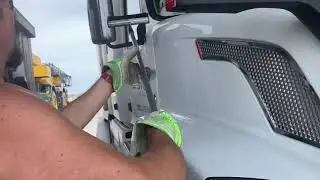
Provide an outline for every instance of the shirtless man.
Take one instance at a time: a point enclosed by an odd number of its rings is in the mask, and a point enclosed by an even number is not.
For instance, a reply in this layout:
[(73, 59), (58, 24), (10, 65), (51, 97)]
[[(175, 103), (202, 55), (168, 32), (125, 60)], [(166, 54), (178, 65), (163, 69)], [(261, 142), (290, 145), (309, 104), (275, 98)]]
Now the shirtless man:
[(157, 115), (153, 115), (148, 119), (141, 120), (140, 124), (148, 124), (148, 152), (139, 158), (126, 157), (114, 150), (110, 145), (106, 145), (102, 142), (82, 131), (83, 127), (88, 123), (103, 105), (112, 92), (120, 88), (121, 80), (118, 67), (119, 62), (109, 63), (109, 68), (88, 92), (65, 108), (64, 112), (58, 112), (45, 103), (39, 100), (30, 93), (19, 87), (5, 83), (3, 75), (5, 67), (14, 46), (15, 35), (13, 6), (11, 0), (0, 0), (0, 125), (0, 179), (9, 180), (92, 180), (143, 180), (150, 179), (155, 180), (159, 179), (178, 180), (186, 179), (186, 172), (185, 163), (179, 148), (181, 144), (181, 133), (176, 121), (168, 113), (164, 112)]

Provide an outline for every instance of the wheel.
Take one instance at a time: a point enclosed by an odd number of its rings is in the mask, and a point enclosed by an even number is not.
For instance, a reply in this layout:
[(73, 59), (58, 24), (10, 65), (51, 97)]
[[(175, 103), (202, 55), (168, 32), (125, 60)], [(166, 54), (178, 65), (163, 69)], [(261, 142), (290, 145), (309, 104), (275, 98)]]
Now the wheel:
[(67, 92), (63, 92), (63, 97), (62, 95), (63, 99), (63, 107), (66, 107), (67, 106), (69, 102), (68, 101), (68, 97)]
[(58, 102), (57, 98), (56, 93), (55, 91), (52, 91), (50, 100), (51, 104), (54, 108), (58, 110)]
[(57, 95), (58, 106), (58, 110), (62, 110), (64, 107), (64, 102), (63, 93), (62, 92), (58, 92)]

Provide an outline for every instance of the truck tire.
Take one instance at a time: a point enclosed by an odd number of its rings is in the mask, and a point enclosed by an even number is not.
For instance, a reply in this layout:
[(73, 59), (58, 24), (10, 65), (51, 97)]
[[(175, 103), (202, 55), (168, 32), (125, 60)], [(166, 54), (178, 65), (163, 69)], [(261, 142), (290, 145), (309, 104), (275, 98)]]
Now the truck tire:
[(68, 95), (66, 91), (64, 91), (63, 94), (63, 107), (66, 107), (69, 103), (68, 99)]
[(58, 110), (58, 101), (57, 96), (55, 91), (52, 91), (50, 100), (51, 104), (54, 108)]
[(64, 107), (63, 103), (64, 104), (63, 100), (64, 102), (63, 96), (63, 92), (58, 92), (57, 94), (58, 108), (59, 111), (63, 110)]

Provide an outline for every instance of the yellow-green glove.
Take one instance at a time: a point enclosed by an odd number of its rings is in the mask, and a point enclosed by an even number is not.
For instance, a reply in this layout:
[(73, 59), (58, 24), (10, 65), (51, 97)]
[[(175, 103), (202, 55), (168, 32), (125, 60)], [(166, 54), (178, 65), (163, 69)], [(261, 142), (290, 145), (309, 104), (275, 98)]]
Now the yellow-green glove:
[(178, 147), (181, 147), (182, 143), (182, 135), (180, 127), (177, 121), (172, 115), (167, 112), (163, 112), (156, 112), (152, 113), (149, 115), (139, 119), (137, 123), (137, 125), (141, 125), (142, 124), (150, 126), (154, 128), (158, 129), (163, 132), (167, 135), (175, 142)]
[(119, 59), (117, 60), (111, 61), (107, 63), (104, 69), (105, 70), (110, 70), (112, 75), (113, 81), (113, 85), (114, 91), (118, 93), (121, 89), (123, 85), (124, 79), (124, 74), (123, 59)]

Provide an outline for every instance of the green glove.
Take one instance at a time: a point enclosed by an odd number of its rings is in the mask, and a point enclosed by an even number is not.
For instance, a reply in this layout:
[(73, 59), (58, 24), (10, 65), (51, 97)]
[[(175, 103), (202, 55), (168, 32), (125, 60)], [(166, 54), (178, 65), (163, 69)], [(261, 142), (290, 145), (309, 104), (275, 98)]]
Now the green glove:
[(111, 61), (106, 64), (106, 66), (111, 72), (113, 80), (113, 85), (114, 91), (118, 93), (121, 89), (123, 85), (124, 79), (124, 72), (123, 61), (122, 59), (118, 59), (118, 60)]
[(180, 127), (177, 121), (172, 115), (167, 112), (163, 112), (155, 112), (145, 117), (139, 119), (137, 123), (138, 125), (141, 124), (147, 125), (152, 127), (158, 129), (163, 132), (167, 135), (175, 142), (178, 147), (181, 147), (182, 143), (182, 135)]

